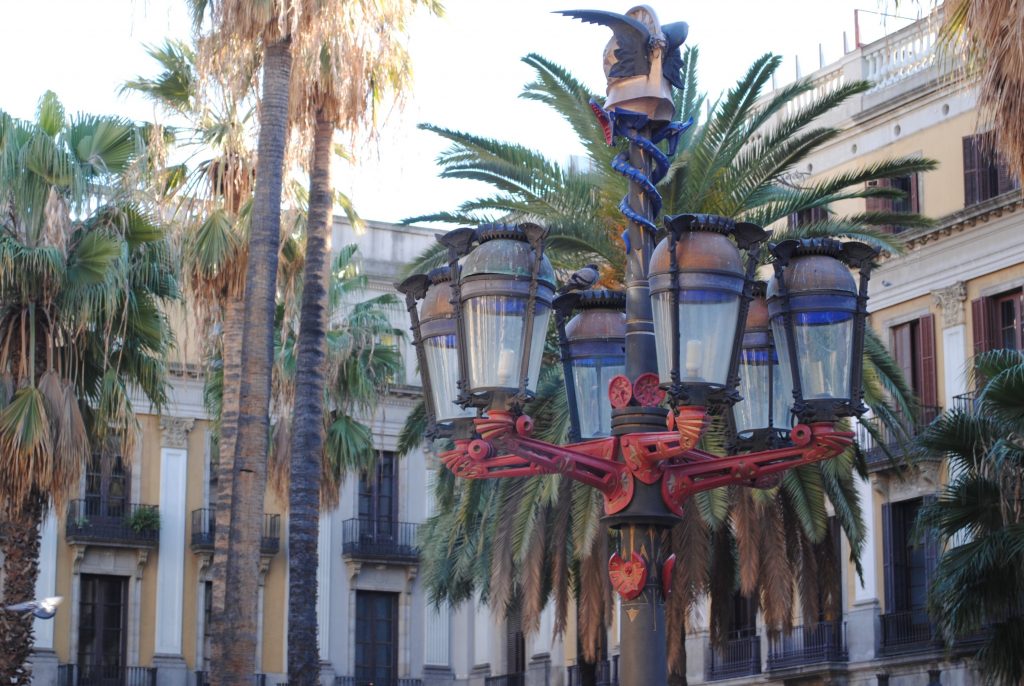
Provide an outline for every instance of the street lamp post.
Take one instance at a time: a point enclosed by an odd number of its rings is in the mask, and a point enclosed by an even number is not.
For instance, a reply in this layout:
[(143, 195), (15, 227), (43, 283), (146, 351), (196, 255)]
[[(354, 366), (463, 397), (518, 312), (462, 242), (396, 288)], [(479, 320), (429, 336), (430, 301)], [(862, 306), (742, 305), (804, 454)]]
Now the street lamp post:
[[(667, 683), (667, 648), (664, 609), (676, 560), (670, 555), (668, 533), (693, 493), (723, 486), (769, 487), (788, 469), (834, 457), (851, 445), (853, 435), (836, 425), (840, 419), (861, 414), (861, 370), (868, 278), (876, 251), (865, 244), (827, 240), (785, 241), (769, 248), (776, 275), (767, 285), (755, 283), (754, 273), (768, 235), (761, 227), (712, 215), (684, 214), (664, 218), (664, 237), (655, 242), (661, 201), (654, 184), (666, 172), (678, 135), (689, 125), (672, 122), (671, 85), (678, 78), (679, 48), (686, 35), (685, 23), (660, 26), (650, 9), (638, 6), (625, 15), (586, 11), (564, 13), (613, 28), (615, 35), (605, 55), (610, 95), (603, 106), (591, 103), (610, 144), (621, 135), (630, 145), (612, 164), (631, 184), (620, 208), (629, 223), (623, 235), (627, 256), (624, 291), (589, 290), (581, 277), (555, 297), (556, 275), (544, 254), (547, 230), (535, 224), (490, 224), (454, 230), (438, 239), (448, 248), (448, 267), (410, 277), (396, 287), (407, 296), (432, 436), (451, 437), (453, 445), (440, 459), (458, 477), (480, 479), (559, 473), (598, 489), (604, 495), (606, 523), (618, 531), (619, 546), (608, 563), (612, 586), (620, 596), (620, 682), (624, 686), (649, 686)], [(571, 420), (570, 445), (556, 445), (532, 438), (533, 422), (523, 407), (534, 397), (549, 320), (554, 311)], [(724, 415), (734, 430), (728, 457), (699, 449), (710, 415)], [(859, 286), (850, 271), (859, 270)]]

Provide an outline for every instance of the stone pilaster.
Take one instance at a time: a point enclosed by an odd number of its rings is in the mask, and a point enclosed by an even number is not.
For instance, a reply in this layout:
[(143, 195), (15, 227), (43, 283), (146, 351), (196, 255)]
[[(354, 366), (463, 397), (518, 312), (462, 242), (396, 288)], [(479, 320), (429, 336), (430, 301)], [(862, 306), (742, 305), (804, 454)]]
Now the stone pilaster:
[(194, 425), (194, 419), (164, 416), (160, 418), (161, 434), (160, 485), (160, 531), (157, 564), (156, 622), (153, 664), (157, 669), (157, 686), (185, 686), (189, 677), (182, 649), (184, 597), (184, 579), (188, 451), (187, 446), (189, 433)]

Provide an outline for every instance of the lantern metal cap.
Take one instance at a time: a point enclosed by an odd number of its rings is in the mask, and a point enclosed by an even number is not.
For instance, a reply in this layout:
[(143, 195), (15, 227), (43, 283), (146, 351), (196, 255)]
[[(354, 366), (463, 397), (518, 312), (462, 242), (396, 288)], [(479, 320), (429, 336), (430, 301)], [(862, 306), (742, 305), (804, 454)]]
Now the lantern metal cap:
[(769, 245), (769, 250), (775, 258), (785, 264), (791, 259), (796, 257), (817, 255), (831, 257), (841, 261), (851, 267), (858, 268), (870, 267), (879, 253), (879, 249), (864, 243), (855, 241), (842, 241), (830, 238), (807, 238), (803, 239), (792, 239)]
[(434, 285), (451, 281), (451, 270), (449, 266), (441, 266), (429, 271), (427, 275), (431, 285)]
[(625, 292), (608, 289), (596, 289), (570, 292), (557, 296), (551, 305), (557, 312), (568, 313), (576, 309), (606, 309), (625, 310), (626, 297)]
[(771, 232), (755, 224), (747, 222), (738, 222), (731, 218), (720, 215), (689, 213), (664, 217), (665, 228), (676, 235), (688, 231), (699, 231), (717, 233), (733, 237), (736, 241), (738, 247), (745, 250), (765, 240)]

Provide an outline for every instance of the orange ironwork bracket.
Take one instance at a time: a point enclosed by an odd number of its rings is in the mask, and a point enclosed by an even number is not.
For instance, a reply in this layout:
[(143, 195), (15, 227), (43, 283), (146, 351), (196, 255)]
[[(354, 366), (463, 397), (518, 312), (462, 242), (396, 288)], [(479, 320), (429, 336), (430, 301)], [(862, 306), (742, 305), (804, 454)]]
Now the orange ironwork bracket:
[(791, 435), (794, 446), (727, 457), (717, 457), (703, 451), (690, 450), (682, 458), (682, 462), (665, 466), (662, 484), (662, 497), (668, 509), (681, 516), (685, 500), (695, 493), (729, 485), (761, 487), (770, 485), (772, 476), (789, 469), (835, 457), (848, 448), (853, 442), (854, 433), (840, 430), (830, 423), (814, 423), (809, 426), (801, 424), (793, 428)]

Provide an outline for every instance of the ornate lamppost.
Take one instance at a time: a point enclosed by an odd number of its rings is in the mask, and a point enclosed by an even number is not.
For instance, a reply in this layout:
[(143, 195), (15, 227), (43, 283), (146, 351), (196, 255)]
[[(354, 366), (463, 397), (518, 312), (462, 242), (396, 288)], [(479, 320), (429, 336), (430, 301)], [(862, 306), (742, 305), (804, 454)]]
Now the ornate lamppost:
[[(397, 287), (406, 294), (433, 436), (450, 436), (455, 446), (440, 457), (455, 476), (476, 479), (559, 473), (598, 489), (604, 495), (606, 523), (619, 532), (619, 546), (608, 563), (612, 585), (620, 596), (620, 680), (623, 686), (651, 686), (668, 682), (664, 606), (676, 560), (667, 554), (669, 528), (679, 521), (686, 499), (700, 491), (731, 485), (762, 487), (773, 485), (784, 470), (834, 457), (851, 445), (853, 435), (837, 426), (840, 419), (862, 413), (861, 372), (868, 278), (876, 252), (865, 244), (824, 240), (788, 241), (769, 247), (776, 273), (768, 285), (755, 283), (754, 272), (768, 233), (758, 226), (712, 215), (684, 214), (664, 218), (665, 236), (655, 244), (661, 200), (653, 184), (666, 172), (675, 141), (687, 125), (672, 121), (671, 84), (679, 85), (679, 48), (687, 33), (683, 22), (661, 27), (650, 8), (637, 7), (624, 15), (589, 10), (563, 13), (614, 29), (604, 62), (610, 85), (604, 107), (591, 103), (610, 143), (623, 136), (630, 144), (612, 165), (630, 180), (630, 192), (619, 207), (630, 223), (623, 236), (627, 254), (624, 292), (586, 289), (587, 279), (571, 279), (580, 289), (555, 296), (556, 274), (543, 254), (548, 231), (536, 224), (490, 224), (453, 230), (439, 239), (448, 249), (448, 268), (409, 278)], [(572, 429), (569, 446), (532, 439), (533, 421), (522, 410), (535, 392), (551, 311), (555, 314)], [(698, 448), (711, 414), (728, 415), (735, 432), (725, 458)]]

